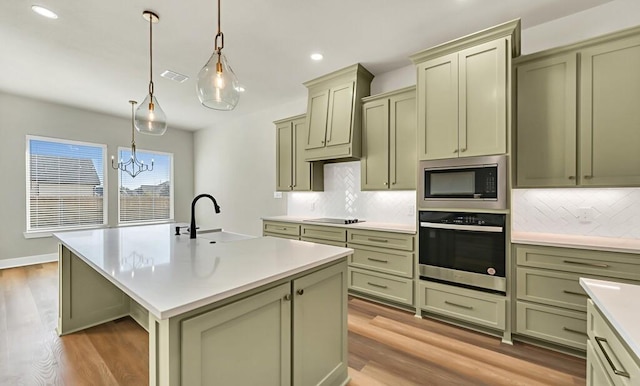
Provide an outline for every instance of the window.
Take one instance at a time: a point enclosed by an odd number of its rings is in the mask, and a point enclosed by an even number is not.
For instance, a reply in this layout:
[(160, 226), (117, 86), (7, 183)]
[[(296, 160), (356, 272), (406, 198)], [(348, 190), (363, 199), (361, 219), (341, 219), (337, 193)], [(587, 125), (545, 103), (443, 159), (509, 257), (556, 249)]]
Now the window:
[[(118, 171), (119, 177), (119, 224), (125, 224), (169, 221), (173, 219), (173, 155), (169, 153), (150, 152), (137, 149), (135, 156), (149, 166), (153, 161), (153, 170), (143, 172), (133, 178), (126, 172)], [(130, 149), (119, 148), (119, 158), (125, 160), (131, 157)]]
[(106, 193), (105, 168), (106, 146), (98, 144), (31, 136), (27, 136), (26, 166), (27, 200), (27, 232), (50, 231), (106, 225)]

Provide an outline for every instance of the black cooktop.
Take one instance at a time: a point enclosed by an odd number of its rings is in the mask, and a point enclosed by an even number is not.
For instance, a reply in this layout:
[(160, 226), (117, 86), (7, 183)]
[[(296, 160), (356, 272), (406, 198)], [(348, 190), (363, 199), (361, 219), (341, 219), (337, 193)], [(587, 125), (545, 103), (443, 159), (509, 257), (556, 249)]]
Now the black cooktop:
[(303, 221), (305, 221), (322, 223), (341, 224), (352, 224), (361, 222), (365, 222), (362, 220), (355, 219), (335, 218), (318, 218), (314, 219), (308, 219)]

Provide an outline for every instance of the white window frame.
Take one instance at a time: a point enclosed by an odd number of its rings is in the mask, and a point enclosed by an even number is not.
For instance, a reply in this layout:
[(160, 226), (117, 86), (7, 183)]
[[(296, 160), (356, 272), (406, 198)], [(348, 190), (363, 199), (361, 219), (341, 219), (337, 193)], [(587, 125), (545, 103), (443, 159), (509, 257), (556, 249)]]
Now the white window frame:
[[(32, 135), (26, 135), (25, 164), (26, 208), (25, 217), (26, 215), (26, 229), (23, 234), (26, 239), (30, 238), (51, 237), (54, 232), (85, 229), (96, 229), (108, 227), (108, 191), (107, 158), (107, 146), (104, 144), (82, 141), (77, 141), (65, 139)], [(82, 146), (90, 146), (102, 148), (103, 176), (103, 224), (58, 227), (47, 229), (31, 229), (30, 203), (31, 184), (31, 167), (30, 163), (31, 159), (30, 144), (32, 140), (43, 141)]]
[[(118, 170), (117, 199), (118, 206), (117, 221), (118, 226), (126, 226), (145, 225), (169, 223), (174, 222), (174, 203), (175, 199), (174, 194), (174, 154), (169, 152), (164, 152), (152, 150), (148, 150), (136, 148), (136, 152), (140, 152), (150, 154), (156, 154), (164, 156), (170, 156), (169, 174), (170, 180), (170, 208), (169, 219), (142, 221), (130, 221), (122, 222), (121, 219), (120, 191), (121, 183), (121, 172)], [(117, 158), (119, 159), (122, 150), (127, 151), (131, 151), (131, 148), (127, 147), (118, 147), (117, 152)]]

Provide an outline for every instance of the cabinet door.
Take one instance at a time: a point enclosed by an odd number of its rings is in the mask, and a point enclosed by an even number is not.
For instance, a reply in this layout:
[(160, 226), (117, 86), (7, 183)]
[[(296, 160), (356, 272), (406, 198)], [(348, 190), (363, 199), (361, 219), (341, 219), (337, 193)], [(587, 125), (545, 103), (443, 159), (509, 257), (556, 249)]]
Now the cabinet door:
[(293, 319), (293, 381), (293, 385), (333, 385), (342, 383), (347, 375), (347, 287), (346, 262), (329, 267), (293, 281), (294, 294)]
[(503, 38), (486, 43), (459, 52), (459, 149), (461, 157), (498, 154), (506, 154), (507, 80), (507, 40)]
[(274, 288), (239, 301), (186, 320), (182, 322), (181, 365), (182, 385), (291, 385), (291, 302), (285, 298), (291, 291), (290, 282)]
[(417, 86), (418, 100), (418, 156), (420, 160), (439, 159), (458, 157), (458, 54), (455, 53), (421, 63), (418, 67), (418, 82)]
[(598, 358), (596, 353), (590, 340), (587, 340), (587, 365), (586, 386), (614, 386), (614, 384), (609, 377), (606, 372), (605, 368)]
[(297, 191), (309, 191), (312, 189), (311, 184), (311, 163), (304, 161), (304, 156), (306, 132), (306, 119), (297, 119), (292, 122), (293, 142), (293, 151), (292, 149), (293, 158), (292, 162), (293, 168), (292, 190)]
[(570, 53), (559, 56), (530, 62), (517, 67), (517, 187), (576, 186), (576, 114), (577, 92), (576, 83), (577, 79), (576, 54)]
[(389, 181), (389, 99), (366, 102), (363, 106), (363, 125), (362, 132), (363, 157), (361, 160), (361, 190), (384, 190), (388, 189)]
[(332, 146), (348, 144), (351, 142), (352, 121), (352, 116), (354, 109), (353, 93), (354, 89), (354, 82), (349, 82), (338, 86), (332, 87), (329, 92), (329, 97), (326, 142), (326, 146)]
[(390, 98), (390, 118), (389, 135), (390, 139), (389, 148), (389, 166), (390, 188), (398, 190), (416, 190), (417, 164), (416, 128), (417, 124), (416, 115), (416, 105), (415, 92), (405, 94), (396, 96)]
[(293, 141), (291, 124), (289, 121), (276, 126), (277, 143), (276, 154), (277, 165), (276, 166), (276, 191), (290, 191), (292, 188), (292, 183)]
[(582, 51), (581, 69), (580, 118), (581, 151), (580, 176), (582, 185), (603, 186), (636, 186), (640, 185), (640, 93), (640, 38), (636, 37), (610, 42)]
[(327, 126), (327, 117), (329, 102), (329, 90), (325, 89), (309, 94), (308, 104), (307, 127), (308, 127), (306, 140), (305, 149), (310, 149), (321, 148), (325, 146)]

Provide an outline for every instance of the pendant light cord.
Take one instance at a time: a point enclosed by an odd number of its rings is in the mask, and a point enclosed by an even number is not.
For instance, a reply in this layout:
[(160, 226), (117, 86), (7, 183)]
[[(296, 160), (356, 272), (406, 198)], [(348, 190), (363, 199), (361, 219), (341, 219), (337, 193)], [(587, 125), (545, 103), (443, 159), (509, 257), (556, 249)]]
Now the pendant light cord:
[(150, 79), (149, 90), (149, 94), (153, 97), (154, 86), (152, 78), (152, 72), (153, 74), (152, 67), (153, 62), (152, 53), (152, 31), (153, 19), (154, 15), (150, 13), (149, 17), (150, 31), (150, 40), (149, 38), (150, 44), (149, 46), (150, 50)]
[[(218, 28), (217, 33), (215, 37), (215, 50), (219, 55), (224, 46), (224, 36), (221, 30), (221, 0), (218, 0), (217, 5), (218, 3)], [(220, 37), (220, 45), (218, 45), (218, 37)]]
[(132, 141), (131, 139), (132, 144), (132, 148), (134, 153), (135, 153), (135, 133), (134, 116), (135, 112), (134, 111), (134, 107), (137, 102), (132, 100), (128, 102), (132, 103), (131, 104), (132, 118), (131, 122), (132, 128)]

